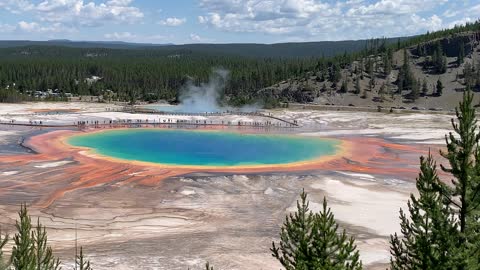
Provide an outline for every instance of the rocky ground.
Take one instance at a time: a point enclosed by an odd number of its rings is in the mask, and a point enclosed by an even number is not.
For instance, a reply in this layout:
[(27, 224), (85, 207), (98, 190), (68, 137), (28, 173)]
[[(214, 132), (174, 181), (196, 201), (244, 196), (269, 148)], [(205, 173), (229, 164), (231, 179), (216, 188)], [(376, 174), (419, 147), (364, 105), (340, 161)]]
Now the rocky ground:
[[(0, 208), (2, 228), (12, 230), (19, 203), (29, 201), (32, 216), (39, 216), (47, 227), (52, 246), (66, 264), (72, 261), (76, 230), (78, 244), (84, 247), (95, 269), (202, 269), (204, 262), (209, 261), (218, 269), (279, 269), (280, 265), (271, 256), (269, 250), (272, 241), (278, 241), (278, 234), (286, 214), (295, 209), (295, 203), (302, 188), (309, 192), (312, 210), (318, 210), (325, 195), (342, 228), (355, 236), (366, 269), (384, 269), (389, 260), (388, 243), (389, 235), (399, 230), (398, 209), (405, 206), (410, 193), (415, 192), (414, 178), (418, 165), (418, 156), (432, 148), (435, 153), (443, 144), (443, 135), (449, 131), (451, 115), (437, 114), (393, 114), (383, 113), (274, 110), (267, 113), (289, 120), (297, 120), (301, 127), (293, 132), (304, 135), (343, 138), (357, 138), (380, 143), (376, 152), (365, 152), (368, 162), (349, 170), (341, 166), (334, 170), (317, 170), (301, 172), (275, 172), (243, 175), (226, 173), (193, 173), (171, 177), (154, 186), (123, 184), (117, 181), (69, 191), (46, 208), (39, 207), (35, 202), (46, 192), (66, 183), (55, 182), (60, 177), (80, 177), (75, 175), (64, 175), (65, 171), (75, 169), (79, 162), (74, 159), (20, 163), (0, 164)], [(77, 104), (53, 104), (0, 105), (0, 120), (28, 121), (39, 118), (60, 123), (78, 121), (88, 116), (98, 119), (148, 118), (152, 115), (135, 115), (106, 111), (105, 105)], [(48, 131), (40, 128), (0, 126), (0, 155), (33, 155), (17, 144), (22, 138)], [(63, 112), (59, 114), (34, 114), (31, 110), (54, 109), (77, 109), (73, 112)], [(256, 121), (248, 116), (242, 116), (242, 121)], [(280, 130), (271, 132), (292, 132), (291, 129)], [(353, 165), (357, 160), (349, 160)]]

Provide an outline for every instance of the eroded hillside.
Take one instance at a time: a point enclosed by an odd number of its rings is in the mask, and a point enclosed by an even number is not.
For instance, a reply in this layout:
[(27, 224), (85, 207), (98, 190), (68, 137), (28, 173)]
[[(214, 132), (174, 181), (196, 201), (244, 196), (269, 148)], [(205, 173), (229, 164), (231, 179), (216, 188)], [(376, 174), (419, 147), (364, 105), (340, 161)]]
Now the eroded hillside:
[(292, 79), (262, 90), (265, 93), (286, 102), (307, 103), (326, 105), (361, 106), (401, 107), (419, 109), (450, 110), (460, 101), (464, 90), (469, 87), (474, 91), (480, 91), (480, 32), (467, 32), (443, 38), (439, 38), (402, 49), (388, 49), (383, 53), (374, 54), (354, 60), (344, 65), (333, 62), (326, 62), (315, 71), (308, 72), (305, 76)]

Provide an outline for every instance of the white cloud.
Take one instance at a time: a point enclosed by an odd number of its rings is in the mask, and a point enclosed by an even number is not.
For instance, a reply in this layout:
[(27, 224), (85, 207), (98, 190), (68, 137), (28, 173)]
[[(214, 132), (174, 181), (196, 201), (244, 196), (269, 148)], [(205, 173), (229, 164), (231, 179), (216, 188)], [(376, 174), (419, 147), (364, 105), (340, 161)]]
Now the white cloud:
[(423, 18), (415, 14), (414, 14), (412, 15), (411, 16), (411, 20), (413, 23), (411, 27), (410, 32), (414, 32), (416, 28), (426, 29), (436, 31), (442, 29), (442, 19), (436, 15), (434, 15), (429, 18)]
[(460, 11), (458, 10), (453, 10), (449, 9), (447, 10), (443, 13), (443, 15), (444, 17), (449, 18), (457, 16), (459, 13), (460, 15)]
[(452, 28), (456, 26), (465, 25), (466, 23), (470, 23), (476, 21), (469, 17), (465, 17), (467, 18), (461, 18), (463, 19), (453, 21), (448, 24), (448, 28)]
[(161, 35), (147, 35), (143, 37), (142, 42), (164, 42), (162, 43), (169, 42), (170, 42), (175, 38), (171, 35), (167, 36)]
[(136, 36), (136, 35), (129, 32), (123, 32), (117, 33), (119, 32), (115, 32), (113, 33), (109, 33), (104, 35), (105, 38), (111, 40), (131, 40), (137, 37)]
[(477, 18), (480, 16), (479, 13), (480, 15), (480, 3), (472, 7), (467, 8), (467, 10), (465, 12), (470, 15)]
[(27, 10), (29, 10), (33, 8), (34, 4), (27, 0), (0, 0), (0, 8), (3, 8), (12, 13), (17, 14)]
[(445, 22), (435, 12), (449, 0), (378, 0), (374, 1), (354, 0), (332, 1), (318, 0), (200, 0), (200, 7), (205, 11), (197, 17), (199, 23), (219, 30), (231, 32), (246, 32), (263, 33), (282, 36), (283, 39), (323, 40), (331, 40), (352, 39), (387, 36), (400, 36), (419, 33), (441, 29)]
[(133, 2), (133, 0), (110, 0), (106, 3), (109, 5), (116, 6), (126, 6)]
[(58, 33), (71, 33), (76, 32), (76, 30), (72, 28), (65, 27), (65, 26), (59, 23), (55, 23), (47, 25), (42, 25), (36, 22), (31, 22), (21, 21), (15, 26), (11, 26), (11, 32), (18, 31), (16, 32), (33, 33), (47, 34)]
[(186, 22), (186, 18), (180, 18), (172, 17), (164, 20), (159, 21), (158, 24), (166, 26), (179, 26), (185, 23)]
[(61, 33), (65, 34), (66, 33), (74, 33), (78, 31), (76, 29), (67, 27), (59, 23), (56, 23), (44, 25), (38, 22), (33, 21), (29, 22), (23, 20), (15, 24), (0, 24), (0, 33), (17, 34), (40, 34), (49, 36), (52, 34)]
[(132, 23), (140, 21), (145, 16), (138, 7), (131, 6), (132, 0), (113, 0), (97, 3), (92, 1), (74, 0), (44, 0), (36, 4), (25, 0), (0, 0), (0, 6), (12, 12), (29, 12), (35, 15), (39, 20), (52, 23), (60, 23), (71, 26), (101, 26), (108, 22), (119, 23)]
[(20, 21), (18, 24), (19, 29), (23, 31), (30, 32), (34, 32), (37, 28), (38, 30), (39, 26), (38, 23), (34, 22), (30, 22)]
[(347, 15), (390, 15), (394, 14), (396, 15), (417, 13), (423, 11), (431, 9), (438, 5), (441, 5), (447, 2), (449, 0), (381, 0), (369, 5), (355, 5), (348, 10)]
[(16, 26), (8, 24), (0, 24), (0, 33), (10, 33), (16, 30)]
[(137, 34), (129, 32), (115, 32), (111, 33), (108, 33), (103, 35), (104, 39), (111, 41), (113, 40), (118, 41), (124, 41), (140, 43), (169, 43), (176, 38), (172, 36), (158, 35), (153, 35)]
[(109, 23), (113, 23), (117, 24), (124, 23), (134, 23), (140, 21), (144, 15), (137, 7), (132, 6), (133, 0), (104, 0), (101, 2), (96, 2), (92, 0), (41, 0), (37, 1), (19, 0), (0, 0), (0, 9), (4, 9), (12, 13), (25, 15), (31, 18), (11, 25), (1, 25), (4, 29), (0, 32), (16, 34), (20, 35), (25, 34), (41, 34), (46, 36), (77, 32), (80, 27), (99, 26)]
[(199, 42), (203, 40), (202, 39), (199, 35), (192, 33), (190, 35), (190, 40), (195, 42)]

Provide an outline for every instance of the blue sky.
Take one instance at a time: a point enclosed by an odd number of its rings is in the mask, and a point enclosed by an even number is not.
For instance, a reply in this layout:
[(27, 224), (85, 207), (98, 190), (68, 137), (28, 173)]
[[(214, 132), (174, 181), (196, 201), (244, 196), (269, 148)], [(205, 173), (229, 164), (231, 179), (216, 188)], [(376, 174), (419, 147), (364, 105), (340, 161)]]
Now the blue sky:
[(449, 27), (454, 25), (477, 20), (480, 15), (480, 0), (274, 0), (106, 0), (0, 0), (0, 40), (18, 39), (41, 40), (56, 39), (117, 41), (182, 44), (187, 43), (272, 43), (281, 42), (362, 39), (374, 37), (393, 37), (417, 34)]

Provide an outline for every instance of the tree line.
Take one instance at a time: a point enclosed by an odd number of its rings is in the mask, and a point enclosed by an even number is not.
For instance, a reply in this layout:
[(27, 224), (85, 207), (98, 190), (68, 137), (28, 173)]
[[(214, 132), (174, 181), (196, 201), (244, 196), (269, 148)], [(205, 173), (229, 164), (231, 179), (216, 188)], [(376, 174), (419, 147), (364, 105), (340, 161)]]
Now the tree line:
[[(18, 57), (0, 60), (0, 89), (5, 96), (11, 95), (14, 88), (19, 95), (27, 96), (32, 91), (45, 91), (49, 89), (59, 89), (62, 94), (69, 93), (76, 95), (90, 95), (101, 96), (112, 91), (114, 95), (105, 98), (123, 101), (128, 101), (133, 98), (144, 100), (175, 100), (179, 91), (188, 80), (197, 85), (208, 80), (213, 68), (222, 68), (231, 72), (223, 93), (231, 104), (243, 104), (256, 101), (257, 97), (256, 91), (280, 81), (297, 76), (313, 68), (317, 62), (313, 59), (256, 59), (240, 57), (189, 55), (174, 55), (150, 58), (146, 57), (91, 58), (79, 57), (56, 57), (52, 58), (38, 57)], [(95, 82), (90, 82), (85, 79), (94, 76), (102, 78)], [(8, 87), (10, 92), (4, 89)]]
[(448, 37), (452, 37), (459, 34), (468, 33), (468, 32), (472, 33), (480, 31), (480, 19), (473, 22), (467, 22), (464, 24), (459, 25), (455, 25), (454, 27), (433, 32), (427, 32), (426, 34), (415, 36), (409, 39), (403, 40), (398, 40), (395, 48), (400, 49), (415, 46), (418, 44), (426, 43), (442, 38)]

